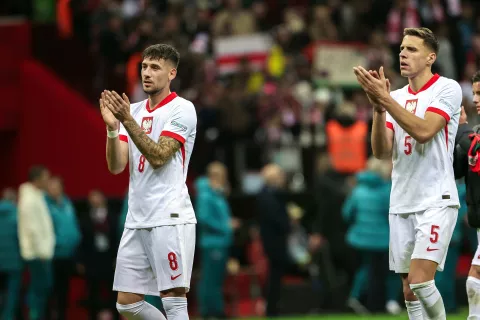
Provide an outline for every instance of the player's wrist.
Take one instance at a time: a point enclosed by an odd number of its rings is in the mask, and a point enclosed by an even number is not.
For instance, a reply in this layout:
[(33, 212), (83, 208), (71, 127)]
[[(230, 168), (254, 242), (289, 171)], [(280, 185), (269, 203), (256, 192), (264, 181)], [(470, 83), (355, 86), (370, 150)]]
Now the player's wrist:
[(110, 138), (117, 138), (119, 135), (119, 133), (117, 129), (113, 129), (107, 126), (107, 137)]

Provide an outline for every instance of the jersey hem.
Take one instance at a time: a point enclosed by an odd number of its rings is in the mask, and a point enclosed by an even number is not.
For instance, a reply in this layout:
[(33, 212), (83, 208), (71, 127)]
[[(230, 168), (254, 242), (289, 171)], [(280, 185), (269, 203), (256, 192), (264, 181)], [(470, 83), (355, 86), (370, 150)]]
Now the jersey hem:
[(192, 222), (190, 221), (166, 221), (162, 222), (142, 223), (125, 223), (125, 228), (128, 229), (142, 229), (158, 227), (167, 226), (179, 225), (188, 224), (197, 224), (197, 221)]
[(396, 209), (390, 208), (389, 210), (389, 214), (407, 214), (414, 213), (427, 210), (429, 209), (436, 208), (450, 207), (454, 206), (458, 208), (460, 208), (460, 203), (458, 202), (449, 202), (447, 203), (442, 203), (438, 205), (432, 205), (413, 207), (404, 207)]

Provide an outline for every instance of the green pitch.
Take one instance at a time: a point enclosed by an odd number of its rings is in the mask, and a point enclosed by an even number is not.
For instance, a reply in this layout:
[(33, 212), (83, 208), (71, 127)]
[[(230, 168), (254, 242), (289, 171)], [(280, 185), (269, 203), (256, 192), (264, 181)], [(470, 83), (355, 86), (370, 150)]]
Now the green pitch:
[[(277, 320), (294, 320), (298, 319), (317, 320), (329, 319), (336, 320), (351, 320), (366, 319), (387, 320), (391, 320), (396, 319), (400, 320), (409, 319), (406, 312), (400, 315), (396, 316), (385, 315), (365, 316), (360, 316), (352, 314), (325, 315), (319, 316), (314, 316), (306, 315), (308, 316), (288, 317), (284, 317), (274, 318)], [(465, 309), (460, 312), (456, 314), (448, 314), (447, 317), (448, 320), (463, 320), (467, 319), (468, 311), (469, 310)], [(265, 318), (239, 318), (245, 320), (256, 319), (260, 320)]]

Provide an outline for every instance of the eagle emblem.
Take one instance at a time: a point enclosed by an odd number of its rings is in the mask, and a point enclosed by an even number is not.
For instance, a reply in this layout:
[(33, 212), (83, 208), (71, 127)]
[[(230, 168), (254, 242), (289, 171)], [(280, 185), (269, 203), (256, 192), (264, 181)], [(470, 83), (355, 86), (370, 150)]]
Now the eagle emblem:
[(153, 117), (145, 117), (142, 119), (141, 126), (142, 130), (147, 134), (150, 134), (152, 131)]
[(405, 105), (405, 109), (410, 112), (414, 114), (415, 114), (416, 109), (417, 107), (418, 99), (415, 99), (411, 100), (407, 100)]

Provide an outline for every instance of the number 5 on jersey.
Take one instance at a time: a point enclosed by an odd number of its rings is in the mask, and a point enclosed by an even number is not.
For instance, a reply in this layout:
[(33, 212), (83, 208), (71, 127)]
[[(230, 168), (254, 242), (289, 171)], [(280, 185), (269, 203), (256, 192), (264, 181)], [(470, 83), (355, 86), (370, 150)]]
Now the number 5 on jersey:
[(410, 155), (412, 153), (412, 149), (411, 136), (406, 135), (404, 141), (404, 152), (406, 155)]
[(144, 155), (141, 155), (139, 160), (138, 169), (138, 170), (141, 174), (144, 171), (145, 167), (145, 165), (146, 159)]

